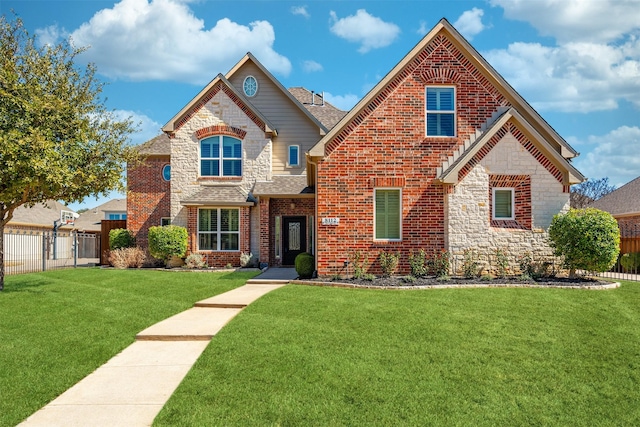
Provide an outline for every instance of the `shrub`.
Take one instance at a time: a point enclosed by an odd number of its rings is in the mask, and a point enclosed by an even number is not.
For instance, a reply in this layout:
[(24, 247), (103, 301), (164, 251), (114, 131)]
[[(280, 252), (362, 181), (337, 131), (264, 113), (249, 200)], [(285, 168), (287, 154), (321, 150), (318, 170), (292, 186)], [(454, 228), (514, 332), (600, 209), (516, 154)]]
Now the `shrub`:
[(634, 252), (632, 253), (628, 253), (624, 254), (620, 257), (620, 261), (622, 266), (626, 272), (633, 273), (637, 273), (640, 268), (640, 252)]
[(417, 254), (411, 253), (409, 257), (409, 262), (411, 270), (411, 275), (415, 277), (422, 277), (426, 276), (428, 272), (426, 262), (426, 254), (423, 248)]
[(450, 264), (450, 253), (447, 251), (442, 251), (442, 252), (434, 254), (433, 258), (429, 260), (427, 264), (428, 264), (430, 272), (438, 278), (446, 276), (449, 274)]
[(198, 269), (208, 267), (208, 265), (204, 258), (202, 254), (198, 253), (191, 253), (185, 260), (185, 268), (192, 269)]
[(252, 267), (256, 265), (257, 264), (257, 260), (250, 251), (250, 253), (246, 253), (242, 252), (240, 256), (240, 266), (244, 268), (248, 267)]
[(382, 271), (384, 277), (389, 277), (394, 274), (398, 266), (400, 257), (399, 253), (393, 253), (389, 252), (381, 251), (379, 255), (379, 260)]
[(110, 250), (115, 250), (117, 249), (135, 247), (135, 240), (132, 234), (129, 230), (120, 228), (118, 229), (113, 229), (109, 231), (109, 246)]
[(148, 235), (149, 251), (153, 257), (167, 261), (173, 256), (181, 257), (185, 255), (187, 248), (187, 241), (188, 237), (186, 228), (169, 224), (168, 226), (156, 226), (150, 227)]
[(297, 255), (294, 261), (296, 271), (301, 279), (308, 279), (312, 277), (314, 272), (315, 267), (314, 256), (308, 253), (304, 252)]
[(496, 268), (497, 276), (501, 278), (505, 278), (509, 270), (509, 262), (506, 250), (500, 248), (496, 248), (494, 253), (496, 262)]
[(350, 259), (354, 269), (353, 278), (360, 279), (364, 277), (364, 275), (368, 268), (368, 257), (362, 252), (358, 250), (354, 252), (350, 255)]
[(533, 260), (531, 254), (528, 252), (524, 252), (518, 259), (518, 263), (520, 270), (521, 274), (530, 277), (534, 277), (534, 273)]
[(109, 254), (109, 261), (116, 269), (137, 268), (141, 268), (147, 259), (144, 252), (140, 247), (129, 247), (127, 248), (122, 248), (111, 250)]
[(465, 249), (463, 255), (463, 265), (462, 269), (464, 278), (471, 278), (476, 277), (480, 274), (479, 267), (478, 257), (474, 249)]
[(620, 235), (617, 223), (611, 214), (594, 208), (572, 209), (567, 214), (558, 214), (554, 216), (548, 232), (555, 255), (563, 257), (564, 266), (569, 269), (569, 277), (574, 277), (577, 269), (593, 272), (602, 272), (607, 270), (615, 264), (619, 253)]

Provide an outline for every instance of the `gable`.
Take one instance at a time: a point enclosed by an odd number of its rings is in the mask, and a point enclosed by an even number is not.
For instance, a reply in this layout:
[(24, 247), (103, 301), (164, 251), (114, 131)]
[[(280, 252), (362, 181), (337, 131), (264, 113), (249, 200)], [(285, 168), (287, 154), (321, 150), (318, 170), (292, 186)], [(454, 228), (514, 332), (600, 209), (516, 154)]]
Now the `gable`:
[[(322, 157), (328, 154), (340, 144), (392, 95), (397, 96), (398, 89), (410, 86), (417, 90), (428, 84), (437, 84), (466, 85), (468, 89), (474, 86), (477, 98), (467, 103), (471, 111), (477, 112), (478, 116), (469, 121), (458, 120), (458, 137), (473, 133), (499, 107), (514, 107), (549, 143), (559, 153), (567, 159), (578, 155), (539, 115), (482, 57), (444, 18), (410, 51), (408, 55), (351, 110), (312, 150), (310, 154), (315, 157)], [(417, 100), (407, 99), (405, 104), (399, 107), (412, 107), (414, 102), (422, 103), (423, 94)]]

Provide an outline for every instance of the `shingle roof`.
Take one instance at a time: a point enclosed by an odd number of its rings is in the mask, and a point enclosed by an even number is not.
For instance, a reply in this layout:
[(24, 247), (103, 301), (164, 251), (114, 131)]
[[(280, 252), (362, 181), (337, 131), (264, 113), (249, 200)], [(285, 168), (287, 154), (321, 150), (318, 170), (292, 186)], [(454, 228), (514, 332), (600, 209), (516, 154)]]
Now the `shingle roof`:
[(306, 175), (284, 175), (282, 176), (273, 176), (271, 181), (256, 182), (254, 187), (253, 194), (257, 196), (289, 196), (309, 194), (314, 194), (315, 192), (314, 188), (307, 186), (307, 179)]
[(74, 211), (73, 210), (57, 201), (50, 200), (45, 203), (39, 203), (31, 207), (21, 206), (15, 209), (12, 220), (7, 225), (15, 225), (20, 224), (53, 228), (54, 221), (60, 219), (60, 210)]
[(105, 217), (105, 212), (126, 212), (127, 208), (127, 204), (126, 199), (113, 199), (105, 203), (81, 213), (79, 217), (75, 222), (74, 228), (83, 231), (101, 231), (101, 222)]
[(606, 211), (615, 216), (620, 215), (640, 213), (640, 176), (610, 193), (595, 201), (587, 206)]
[(163, 133), (138, 146), (138, 153), (145, 155), (165, 155), (169, 156), (171, 152), (170, 138), (164, 133)]
[(202, 206), (206, 205), (227, 206), (252, 206), (255, 204), (255, 200), (249, 195), (236, 186), (212, 186), (208, 187), (205, 187), (181, 201), (182, 206)]
[(288, 91), (313, 115), (329, 130), (335, 126), (348, 112), (339, 109), (323, 99), (323, 95), (319, 93), (313, 93), (305, 88), (301, 87), (293, 87), (288, 89)]

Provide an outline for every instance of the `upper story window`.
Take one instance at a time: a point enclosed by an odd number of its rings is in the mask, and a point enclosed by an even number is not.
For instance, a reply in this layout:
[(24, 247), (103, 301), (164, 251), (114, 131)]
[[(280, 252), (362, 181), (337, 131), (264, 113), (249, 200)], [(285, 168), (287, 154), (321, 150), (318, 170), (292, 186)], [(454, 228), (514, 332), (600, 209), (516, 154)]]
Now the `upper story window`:
[(299, 152), (299, 146), (297, 145), (290, 145), (288, 148), (288, 155), (287, 166), (292, 167), (299, 167), (300, 165)]
[(426, 136), (455, 136), (455, 87), (430, 86), (426, 88)]
[(126, 220), (127, 218), (127, 217), (126, 213), (108, 213), (107, 216), (108, 220)]
[(242, 141), (233, 137), (220, 135), (207, 138), (200, 141), (200, 175), (216, 177), (226, 176), (237, 177), (242, 176)]
[(170, 181), (171, 175), (171, 165), (167, 164), (162, 169), (162, 177), (164, 180), (165, 181)]
[(244, 79), (243, 86), (244, 93), (249, 97), (252, 97), (256, 95), (258, 88), (258, 83), (255, 77), (254, 77), (250, 75)]
[(501, 187), (499, 188), (493, 188), (493, 195), (492, 199), (493, 203), (492, 210), (494, 220), (515, 220), (514, 209), (514, 188), (507, 188)]

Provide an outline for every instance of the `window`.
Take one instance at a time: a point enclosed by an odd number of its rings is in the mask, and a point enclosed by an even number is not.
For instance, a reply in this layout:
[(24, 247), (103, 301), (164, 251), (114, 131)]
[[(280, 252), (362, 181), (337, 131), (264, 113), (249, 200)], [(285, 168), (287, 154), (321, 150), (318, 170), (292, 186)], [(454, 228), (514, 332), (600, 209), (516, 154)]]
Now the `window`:
[(514, 188), (493, 188), (493, 204), (492, 208), (494, 220), (511, 220), (515, 219), (514, 212)]
[(162, 177), (164, 180), (165, 181), (170, 181), (171, 173), (171, 165), (167, 164), (162, 169)]
[(242, 176), (242, 141), (233, 137), (225, 136), (214, 136), (200, 141), (200, 154), (201, 176)]
[(374, 234), (376, 240), (382, 240), (401, 241), (401, 189), (374, 189)]
[(244, 92), (248, 97), (252, 97), (256, 95), (258, 88), (258, 84), (256, 79), (252, 76), (247, 76), (244, 80), (243, 84), (243, 88)]
[(108, 219), (111, 220), (126, 220), (127, 216), (125, 213), (109, 213), (108, 215)]
[(426, 87), (426, 115), (427, 119), (426, 132), (427, 136), (455, 136), (455, 91), (453, 87)]
[(299, 146), (297, 145), (292, 145), (288, 147), (288, 166), (291, 167), (297, 167), (300, 165), (299, 162)]
[(239, 209), (199, 209), (198, 214), (198, 234), (199, 250), (222, 251), (235, 251), (239, 250)]
[(280, 238), (281, 236), (281, 217), (276, 215), (275, 220), (275, 258), (280, 260), (281, 254), (280, 250), (281, 246)]
[(171, 224), (171, 218), (167, 217), (163, 217), (162, 219), (161, 217), (161, 226), (167, 226)]

